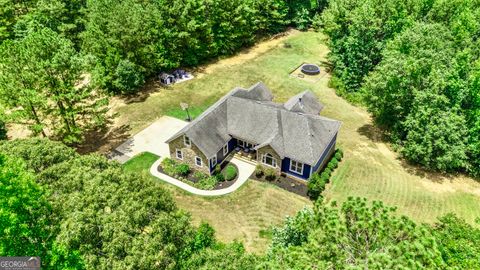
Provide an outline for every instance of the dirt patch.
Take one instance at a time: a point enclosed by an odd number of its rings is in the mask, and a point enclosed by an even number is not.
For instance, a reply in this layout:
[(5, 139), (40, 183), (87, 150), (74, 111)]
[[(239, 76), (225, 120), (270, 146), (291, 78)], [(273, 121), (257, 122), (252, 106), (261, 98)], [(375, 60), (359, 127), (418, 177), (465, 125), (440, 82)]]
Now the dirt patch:
[(32, 134), (32, 133), (25, 125), (17, 124), (8, 124), (7, 127), (7, 134), (8, 138), (13, 139), (22, 139), (30, 137)]

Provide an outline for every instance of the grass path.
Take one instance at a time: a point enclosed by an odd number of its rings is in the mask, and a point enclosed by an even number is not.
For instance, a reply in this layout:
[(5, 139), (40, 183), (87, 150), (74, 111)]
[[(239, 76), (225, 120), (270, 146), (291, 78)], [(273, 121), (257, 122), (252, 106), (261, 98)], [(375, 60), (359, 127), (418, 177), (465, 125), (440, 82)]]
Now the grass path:
[[(187, 102), (194, 108), (198, 108), (198, 113), (234, 87), (239, 86), (247, 87), (261, 80), (273, 91), (276, 101), (283, 102), (293, 95), (307, 89), (314, 91), (325, 106), (322, 115), (343, 121), (337, 144), (345, 151), (345, 157), (339, 167), (325, 193), (326, 199), (342, 201), (349, 196), (359, 196), (374, 200), (383, 200), (386, 204), (398, 207), (398, 212), (421, 222), (433, 222), (438, 216), (451, 212), (456, 213), (470, 222), (480, 216), (480, 183), (463, 176), (447, 176), (424, 172), (403, 162), (387, 143), (383, 142), (373, 125), (370, 115), (362, 108), (356, 107), (336, 95), (334, 90), (328, 87), (329, 75), (325, 76), (318, 83), (311, 83), (298, 79), (289, 77), (289, 72), (303, 62), (321, 63), (326, 61), (328, 49), (324, 44), (325, 38), (322, 34), (311, 32), (293, 32), (288, 36), (271, 43), (267, 46), (259, 46), (258, 53), (254, 48), (244, 53), (255, 56), (235, 58), (238, 60), (215, 63), (199, 70), (209, 70), (193, 80), (167, 88), (156, 88), (144, 96), (114, 104), (114, 110), (119, 116), (118, 121), (121, 125), (128, 124), (132, 132), (136, 132), (163, 115), (174, 112), (178, 113), (179, 102)], [(223, 198), (210, 200), (175, 192), (175, 198), (179, 206), (192, 213), (193, 219), (197, 222), (205, 220), (212, 224), (222, 240), (240, 239), (244, 241), (248, 249), (258, 251), (265, 247), (266, 240), (258, 237), (260, 232), (283, 219), (285, 214), (292, 214), (308, 202), (303, 199), (261, 183), (251, 181), (236, 193)], [(292, 46), (284, 46), (285, 41)]]

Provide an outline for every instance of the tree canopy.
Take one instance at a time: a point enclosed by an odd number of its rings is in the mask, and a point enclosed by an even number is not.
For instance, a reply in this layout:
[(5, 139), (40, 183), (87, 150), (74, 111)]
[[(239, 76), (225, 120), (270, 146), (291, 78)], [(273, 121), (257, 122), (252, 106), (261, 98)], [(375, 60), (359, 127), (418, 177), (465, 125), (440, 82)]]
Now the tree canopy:
[(47, 130), (52, 132), (51, 136), (62, 140), (68, 143), (76, 143), (81, 141), (84, 132), (90, 129), (95, 128), (104, 124), (106, 99), (88, 83), (81, 82), (83, 74), (85, 61), (75, 50), (72, 43), (48, 28), (30, 33), (22, 39), (11, 41), (5, 41), (0, 48), (0, 74), (2, 74), (0, 81), (0, 102), (13, 111), (7, 116), (14, 122), (26, 124), (35, 134), (40, 133), (47, 137)]
[[(274, 242), (266, 263), (270, 267), (277, 269), (322, 269), (326, 268), (341, 269), (351, 269), (362, 268), (375, 269), (398, 268), (440, 268), (445, 266), (437, 243), (428, 227), (416, 224), (408, 218), (394, 215), (394, 208), (385, 206), (380, 202), (373, 202), (369, 204), (365, 199), (355, 198), (350, 198), (339, 207), (334, 203), (328, 205), (318, 201), (314, 210), (308, 214), (300, 212), (293, 222), (287, 222), (285, 226), (298, 228), (302, 224), (308, 224), (307, 229), (297, 231), (298, 236), (285, 238), (283, 243)], [(298, 241), (299, 237), (306, 240)], [(279, 237), (274, 235), (274, 239)]]
[[(322, 269), (327, 268), (344, 269), (371, 268), (375, 269), (398, 268), (434, 269), (443, 268), (461, 268), (478, 269), (480, 238), (480, 229), (451, 214), (441, 218), (434, 225), (418, 224), (408, 218), (395, 213), (395, 208), (386, 206), (380, 202), (351, 197), (340, 205), (334, 202), (328, 203), (319, 198), (313, 209), (305, 208), (292, 217), (287, 218), (283, 225), (273, 229), (272, 242), (265, 255), (255, 255), (246, 251), (241, 243), (236, 242), (225, 244), (217, 241), (212, 227), (205, 223), (197, 227), (193, 226), (188, 214), (177, 208), (169, 192), (145, 175), (128, 173), (117, 163), (111, 162), (98, 155), (81, 156), (72, 152), (67, 146), (46, 140), (31, 139), (25, 140), (7, 141), (0, 143), (0, 194), (0, 225), (5, 233), (0, 237), (0, 254), (40, 254), (46, 266), (74, 269), (251, 269)], [(23, 231), (22, 245), (16, 245), (18, 229)], [(15, 153), (25, 162), (10, 158)], [(41, 159), (42, 155), (52, 155), (51, 159)]]
[(479, 56), (478, 41), (476, 37), (480, 31), (480, 2), (476, 0), (466, 1), (449, 1), (439, 0), (431, 1), (415, 0), (399, 3), (395, 1), (362, 1), (336, 0), (330, 2), (328, 7), (322, 15), (323, 30), (328, 34), (331, 51), (330, 59), (334, 65), (334, 83), (340, 92), (355, 101), (364, 102), (375, 118), (376, 123), (385, 129), (406, 159), (431, 169), (450, 172), (467, 172), (473, 175), (480, 175), (479, 148), (480, 135), (479, 128), (480, 114), (478, 78)]
[(55, 237), (58, 232), (59, 227), (51, 205), (48, 200), (43, 188), (36, 183), (33, 174), (28, 171), (22, 161), (0, 154), (0, 232), (0, 254), (3, 256), (41, 256), (42, 266), (49, 268), (54, 267), (62, 267), (62, 269), (83, 269), (83, 264), (78, 252), (73, 249), (65, 249), (61, 244), (57, 243)]

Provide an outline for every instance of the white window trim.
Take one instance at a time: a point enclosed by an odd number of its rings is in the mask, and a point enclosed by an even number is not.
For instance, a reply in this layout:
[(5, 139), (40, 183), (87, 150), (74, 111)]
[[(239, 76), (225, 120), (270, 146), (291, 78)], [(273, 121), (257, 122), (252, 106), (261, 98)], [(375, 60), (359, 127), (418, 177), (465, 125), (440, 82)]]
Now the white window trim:
[[(184, 142), (185, 146), (191, 146), (191, 140), (188, 136), (184, 135)], [(187, 142), (188, 139), (188, 144)]]
[[(195, 156), (195, 165), (199, 167), (203, 167), (203, 161), (201, 157), (197, 156)], [(200, 165), (196, 162), (199, 160), (200, 160)]]
[[(300, 175), (303, 175), (304, 167), (304, 163), (299, 162), (291, 159), (290, 162), (289, 171), (292, 172), (296, 173)], [(301, 164), (301, 168), (300, 172), (297, 171), (292, 169), (293, 162), (297, 163), (296, 164), (295, 168), (296, 167), (298, 167), (300, 163)]]
[[(263, 164), (269, 167), (276, 168), (277, 168), (277, 162), (276, 158), (272, 155), (268, 153), (267, 154), (263, 154), (262, 157), (262, 164)], [(269, 164), (265, 162), (266, 160), (266, 156), (269, 155), (272, 157), (272, 162), (274, 165), (274, 166)]]
[(224, 157), (228, 152), (228, 147), (229, 149), (228, 144), (228, 143), (224, 145), (223, 148), (223, 153)]
[[(183, 160), (183, 155), (184, 157), (183, 153), (184, 152), (180, 149), (176, 149), (176, 158), (182, 160)], [(179, 157), (178, 153), (180, 152), (181, 157)]]
[(215, 156), (211, 158), (212, 163), (212, 167), (216, 166), (217, 164), (217, 157)]
[(238, 140), (238, 145), (242, 147), (245, 147), (245, 142), (242, 140)]

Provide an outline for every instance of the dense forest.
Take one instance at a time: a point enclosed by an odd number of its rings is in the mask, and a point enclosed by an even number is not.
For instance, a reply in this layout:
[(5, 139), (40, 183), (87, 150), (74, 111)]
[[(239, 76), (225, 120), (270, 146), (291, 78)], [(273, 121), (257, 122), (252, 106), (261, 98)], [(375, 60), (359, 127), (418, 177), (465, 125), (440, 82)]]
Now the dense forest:
[(5, 140), (7, 123), (27, 125), (34, 134), (74, 145), (82, 141), (86, 132), (106, 126), (108, 97), (112, 95), (133, 94), (149, 78), (164, 70), (197, 65), (219, 56), (231, 54), (265, 36), (281, 32), (290, 26), (304, 31), (312, 26), (328, 35), (333, 76), (332, 85), (350, 101), (363, 103), (406, 159), (434, 170), (480, 175), (480, 61), (479, 56), (480, 0), (409, 0), (401, 2), (390, 0), (333, 0), (327, 1), (257, 0), (72, 0), (8, 0), (0, 2), (0, 237), (0, 255), (39, 254), (45, 269), (389, 269), (480, 269), (480, 229), (451, 214), (439, 218), (435, 225), (419, 224), (396, 213), (394, 208), (359, 198), (350, 198), (339, 206), (334, 202), (326, 204), (320, 194), (313, 209), (306, 208), (272, 231), (272, 243), (264, 256), (247, 253), (241, 243), (222, 243), (216, 240), (214, 229), (207, 224), (194, 226), (188, 213), (178, 208), (169, 192), (145, 175), (126, 172), (121, 166), (96, 154), (80, 155), (64, 144), (47, 139)]
[(334, 67), (334, 78), (333, 83), (339, 92), (352, 100), (363, 102), (373, 114), (378, 125), (385, 129), (386, 133), (406, 159), (431, 169), (449, 172), (464, 171), (476, 176), (480, 175), (480, 42), (478, 38), (480, 34), (480, 0), (461, 0), (453, 1), (439, 0), (377, 1), (335, 0), (330, 2), (328, 7), (321, 16), (321, 29), (329, 36), (330, 58)]
[(455, 268), (460, 269), (479, 269), (480, 251), (480, 230), (453, 215), (448, 215), (440, 219), (433, 225), (418, 224), (406, 217), (398, 217), (394, 208), (388, 207), (379, 202), (371, 202), (358, 198), (351, 198), (341, 205), (323, 203), (321, 196), (313, 209), (306, 208), (293, 217), (288, 218), (282, 226), (273, 229), (272, 243), (265, 255), (256, 255), (246, 252), (241, 243), (222, 244), (216, 240), (214, 230), (207, 224), (193, 226), (189, 215), (177, 208), (169, 192), (145, 175), (126, 172), (121, 166), (95, 154), (81, 156), (65, 145), (44, 139), (3, 141), (0, 145), (0, 223), (0, 251), (1, 255), (37, 254), (42, 257), (42, 262), (46, 269), (261, 269), (338, 269), (355, 268), (384, 269), (388, 268), (419, 269)]
[(8, 111), (5, 121), (27, 125), (33, 133), (72, 144), (80, 142), (87, 131), (105, 126), (107, 96), (113, 94), (128, 94), (137, 91), (149, 77), (174, 68), (194, 66), (218, 56), (231, 54), (242, 48), (252, 44), (259, 38), (280, 32), (291, 26), (301, 29), (307, 29), (313, 15), (324, 7), (324, 3), (308, 0), (297, 1), (271, 0), (236, 0), (230, 1), (206, 0), (80, 0), (70, 1), (58, 0), (50, 1), (32, 0), (24, 1), (8, 0), (0, 2), (0, 110)]

